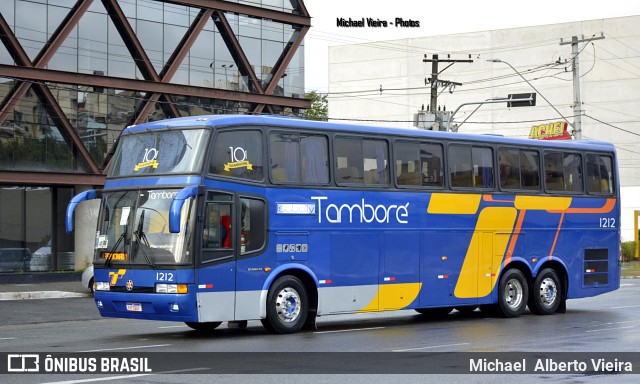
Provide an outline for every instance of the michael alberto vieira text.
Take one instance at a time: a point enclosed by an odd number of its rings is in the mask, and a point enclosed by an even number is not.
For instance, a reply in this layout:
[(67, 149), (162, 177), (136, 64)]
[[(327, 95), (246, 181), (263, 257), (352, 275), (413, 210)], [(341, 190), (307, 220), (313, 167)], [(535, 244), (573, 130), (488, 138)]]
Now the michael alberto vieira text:
[[(626, 361), (622, 361), (616, 358), (612, 360), (603, 358), (593, 358), (583, 361), (574, 359), (570, 361), (559, 361), (549, 358), (537, 358), (532, 372), (560, 373), (561, 372), (585, 372), (589, 371), (602, 372), (633, 372), (633, 366), (631, 362)], [(483, 358), (479, 359), (470, 359), (470, 372), (503, 372), (507, 373), (512, 372), (527, 372), (527, 358), (522, 358), (521, 360), (509, 361), (502, 361), (499, 359), (490, 359)]]
[(420, 27), (420, 21), (409, 19), (410, 20), (405, 20), (401, 18), (395, 18), (395, 22), (389, 22), (385, 20), (376, 19), (364, 17), (360, 19), (342, 18), (337, 18), (337, 27), (352, 27), (356, 28), (371, 27), (378, 28), (382, 27), (386, 28), (390, 25), (395, 25), (395, 27), (401, 27), (416, 28)]

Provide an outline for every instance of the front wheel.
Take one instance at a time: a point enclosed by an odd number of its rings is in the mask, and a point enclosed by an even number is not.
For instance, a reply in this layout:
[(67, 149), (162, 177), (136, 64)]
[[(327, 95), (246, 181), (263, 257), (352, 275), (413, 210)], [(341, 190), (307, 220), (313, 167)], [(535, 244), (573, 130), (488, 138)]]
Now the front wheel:
[(185, 322), (186, 325), (191, 328), (197, 331), (203, 331), (201, 332), (211, 331), (218, 327), (221, 323), (222, 322)]
[(269, 290), (267, 298), (266, 318), (261, 320), (262, 324), (271, 332), (280, 334), (293, 333), (301, 329), (305, 322), (308, 315), (308, 303), (306, 288), (298, 278), (287, 275), (277, 279)]
[(531, 296), (529, 299), (529, 308), (531, 312), (540, 315), (549, 315), (555, 313), (558, 309), (562, 300), (562, 284), (555, 270), (547, 268), (540, 271), (532, 288)]
[(525, 310), (528, 300), (528, 286), (526, 278), (520, 270), (516, 269), (510, 269), (504, 273), (500, 281), (498, 303), (498, 309), (501, 315), (508, 318), (520, 316)]

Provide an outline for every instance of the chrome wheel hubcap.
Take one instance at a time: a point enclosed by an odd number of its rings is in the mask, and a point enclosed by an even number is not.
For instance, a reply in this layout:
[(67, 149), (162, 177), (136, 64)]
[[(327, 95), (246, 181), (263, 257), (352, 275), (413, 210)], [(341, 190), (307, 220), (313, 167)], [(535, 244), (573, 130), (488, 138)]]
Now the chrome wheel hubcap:
[(294, 322), (299, 317), (301, 310), (301, 302), (300, 297), (297, 291), (290, 287), (283, 288), (278, 294), (276, 301), (276, 312), (280, 320), (286, 323)]

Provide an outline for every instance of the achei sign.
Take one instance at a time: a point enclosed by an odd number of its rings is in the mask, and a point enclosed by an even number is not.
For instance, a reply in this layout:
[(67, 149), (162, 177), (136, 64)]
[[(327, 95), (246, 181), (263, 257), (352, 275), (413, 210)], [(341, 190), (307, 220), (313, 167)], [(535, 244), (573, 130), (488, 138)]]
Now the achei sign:
[(567, 129), (569, 123), (565, 122), (557, 122), (551, 123), (538, 125), (532, 127), (530, 133), (529, 138), (533, 139), (546, 140), (571, 140), (571, 136)]

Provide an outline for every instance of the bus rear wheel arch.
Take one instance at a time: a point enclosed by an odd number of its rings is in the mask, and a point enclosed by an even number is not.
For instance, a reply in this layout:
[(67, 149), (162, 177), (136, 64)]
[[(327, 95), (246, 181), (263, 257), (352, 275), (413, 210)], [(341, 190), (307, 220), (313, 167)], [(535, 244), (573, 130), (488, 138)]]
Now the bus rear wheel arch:
[(531, 287), (531, 294), (528, 303), (529, 308), (532, 313), (540, 315), (549, 315), (557, 312), (564, 300), (565, 291), (563, 280), (554, 268), (544, 268), (538, 273), (536, 278)]
[(299, 330), (304, 326), (309, 314), (309, 297), (307, 293), (307, 289), (300, 279), (292, 275), (283, 275), (275, 280), (268, 292), (266, 304), (266, 318), (261, 320), (264, 327), (271, 332), (281, 334), (293, 333)]

